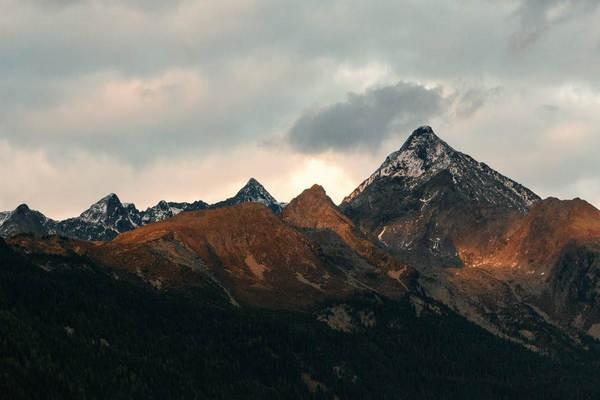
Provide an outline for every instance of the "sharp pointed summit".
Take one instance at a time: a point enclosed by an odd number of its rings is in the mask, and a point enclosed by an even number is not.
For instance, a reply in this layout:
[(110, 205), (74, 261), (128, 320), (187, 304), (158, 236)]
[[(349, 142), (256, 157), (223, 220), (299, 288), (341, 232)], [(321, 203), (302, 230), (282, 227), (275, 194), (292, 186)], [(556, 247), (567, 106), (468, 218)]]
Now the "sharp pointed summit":
[(248, 202), (254, 202), (263, 204), (276, 213), (281, 213), (282, 209), (282, 205), (265, 189), (263, 185), (254, 178), (250, 178), (248, 182), (239, 190), (235, 196), (215, 204), (210, 207), (212, 208), (216, 208), (235, 205)]
[(89, 209), (83, 212), (80, 216), (81, 219), (87, 222), (94, 223), (110, 223), (108, 219), (116, 213), (119, 213), (125, 209), (117, 195), (113, 193), (111, 193), (91, 205)]
[[(391, 153), (377, 170), (343, 201), (341, 208), (358, 226), (376, 236), (383, 243), (398, 251), (410, 251), (412, 256), (419, 253), (424, 257), (417, 259), (432, 264), (461, 265), (457, 243), (469, 235), (469, 228), (488, 224), (501, 224), (512, 215), (523, 215), (540, 198), (533, 192), (469, 156), (454, 149), (436, 135), (431, 127), (425, 126), (415, 130), (398, 151)], [(468, 242), (483, 240), (483, 234), (476, 238), (469, 238)]]
[(110, 193), (93, 204), (78, 217), (69, 219), (62, 221), (58, 224), (58, 231), (62, 234), (71, 237), (84, 240), (111, 240), (120, 233), (133, 229), (140, 224), (139, 213), (135, 207), (130, 204), (124, 205), (116, 194)]
[(54, 233), (56, 232), (56, 222), (47, 218), (40, 212), (33, 210), (26, 204), (21, 204), (14, 210), (10, 212), (1, 213), (0, 218), (0, 236), (5, 237), (9, 237), (21, 233), (28, 233), (37, 236), (42, 236)]
[(525, 213), (534, 203), (540, 199), (537, 195), (528, 189), (495, 171), (483, 163), (478, 162), (471, 157), (454, 149), (436, 135), (431, 127), (423, 126), (414, 131), (399, 150), (390, 154), (379, 168), (342, 202), (347, 205), (361, 201), (357, 198), (369, 187), (384, 184), (388, 181), (402, 181), (402, 185), (411, 189), (424, 185), (435, 177), (450, 180), (449, 184), (454, 186), (471, 200), (484, 201), (491, 205), (504, 205)]

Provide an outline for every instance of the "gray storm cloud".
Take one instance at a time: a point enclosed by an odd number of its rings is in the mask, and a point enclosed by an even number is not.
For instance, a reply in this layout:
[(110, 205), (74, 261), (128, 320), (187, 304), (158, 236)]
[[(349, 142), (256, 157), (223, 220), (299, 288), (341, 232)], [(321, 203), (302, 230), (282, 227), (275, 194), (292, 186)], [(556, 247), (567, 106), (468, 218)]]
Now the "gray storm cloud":
[(440, 88), (428, 88), (412, 83), (400, 82), (395, 85), (371, 89), (362, 94), (348, 93), (346, 101), (308, 111), (301, 115), (289, 131), (289, 141), (298, 150), (308, 152), (317, 152), (330, 149), (339, 150), (351, 149), (359, 147), (376, 147), (393, 132), (401, 132), (425, 123), (445, 111), (445, 101)]
[(409, 82), (400, 81), (394, 85), (371, 88), (362, 93), (349, 93), (345, 101), (305, 111), (294, 123), (287, 135), (288, 142), (298, 151), (309, 153), (316, 153), (329, 150), (340, 151), (363, 148), (377, 150), (384, 141), (394, 134), (411, 131), (418, 126), (430, 124), (433, 119), (468, 118), (474, 115), (490, 97), (495, 95), (501, 90), (475, 87), (459, 90), (449, 95), (444, 95), (442, 86), (431, 87)]

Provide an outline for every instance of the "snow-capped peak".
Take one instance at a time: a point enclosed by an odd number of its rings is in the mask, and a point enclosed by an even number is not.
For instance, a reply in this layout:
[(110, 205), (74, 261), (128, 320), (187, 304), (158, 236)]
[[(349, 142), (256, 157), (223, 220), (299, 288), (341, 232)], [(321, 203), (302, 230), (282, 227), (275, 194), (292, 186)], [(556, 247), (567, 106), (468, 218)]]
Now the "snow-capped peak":
[(269, 205), (273, 204), (277, 202), (273, 196), (265, 189), (263, 185), (259, 183), (256, 179), (250, 178), (246, 185), (236, 194), (235, 198), (248, 202), (259, 202), (264, 204)]
[(380, 176), (401, 176), (417, 178), (428, 172), (437, 172), (448, 167), (451, 161), (450, 158), (456, 152), (445, 142), (438, 137), (429, 126), (423, 126), (414, 131), (401, 148), (400, 150), (389, 155), (386, 160), (374, 175)]
[(212, 205), (211, 208), (217, 208), (227, 206), (231, 206), (243, 203), (254, 202), (263, 204), (278, 214), (282, 211), (282, 206), (255, 178), (250, 178), (248, 182), (238, 191), (236, 195), (228, 199)]
[(451, 163), (451, 157), (457, 152), (437, 136), (431, 127), (427, 126), (422, 126), (414, 131), (399, 150), (390, 154), (379, 168), (366, 180), (349, 196), (344, 201), (349, 202), (374, 182), (382, 178), (389, 177), (403, 177), (415, 180), (422, 177), (424, 178), (432, 176), (438, 172), (449, 167)]
[(447, 172), (455, 185), (463, 190), (468, 196), (478, 200), (484, 200), (492, 204), (503, 202), (523, 212), (540, 198), (524, 187), (495, 171), (483, 163), (478, 162), (469, 156), (455, 150), (436, 135), (430, 126), (422, 126), (414, 131), (399, 150), (390, 154), (378, 169), (344, 200), (344, 204), (352, 201), (374, 183), (384, 179), (401, 179), (406, 188), (412, 189), (426, 182), (443, 171)]
[(83, 212), (80, 216), (81, 220), (89, 223), (98, 224), (103, 224), (108, 222), (107, 220), (110, 215), (115, 213), (118, 210), (124, 209), (123, 205), (117, 195), (113, 193), (111, 193), (91, 205), (89, 209)]

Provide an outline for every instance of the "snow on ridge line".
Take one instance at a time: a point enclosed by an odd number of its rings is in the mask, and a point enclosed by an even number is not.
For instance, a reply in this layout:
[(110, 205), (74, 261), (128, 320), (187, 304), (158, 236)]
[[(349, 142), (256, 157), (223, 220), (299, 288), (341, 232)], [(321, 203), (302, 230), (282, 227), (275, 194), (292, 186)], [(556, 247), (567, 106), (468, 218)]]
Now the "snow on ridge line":
[(400, 149), (390, 154), (378, 169), (368, 178), (364, 181), (348, 196), (344, 199), (342, 203), (350, 203), (376, 181), (388, 178), (404, 178), (406, 186), (410, 189), (414, 188), (427, 181), (440, 172), (445, 170), (449, 172), (455, 184), (461, 185), (478, 199), (483, 198), (494, 205), (499, 197), (523, 212), (540, 199), (537, 195), (518, 183), (508, 178), (481, 162), (477, 161), (468, 155), (457, 151), (437, 136), (430, 127), (423, 127), (414, 131)]

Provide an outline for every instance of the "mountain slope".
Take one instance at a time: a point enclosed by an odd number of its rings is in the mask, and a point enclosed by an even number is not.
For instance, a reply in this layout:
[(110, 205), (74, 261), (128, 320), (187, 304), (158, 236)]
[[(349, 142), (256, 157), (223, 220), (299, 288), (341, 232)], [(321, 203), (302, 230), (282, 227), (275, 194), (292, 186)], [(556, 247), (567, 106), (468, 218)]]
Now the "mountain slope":
[[(342, 265), (355, 265), (354, 270), (346, 268), (362, 280), (366, 280), (365, 275), (370, 274), (372, 278), (378, 274), (384, 275), (382, 281), (387, 281), (376, 285), (380, 290), (392, 295), (398, 295), (399, 291), (408, 291), (413, 284), (414, 270), (394, 258), (359, 232), (354, 225), (334, 204), (321, 186), (316, 185), (304, 191), (287, 205), (282, 214), (282, 218), (285, 222), (302, 230), (321, 246), (324, 254), (331, 255), (336, 254), (331, 263)], [(350, 249), (345, 249), (340, 242), (344, 243)], [(388, 282), (385, 278), (392, 278)]]
[(544, 308), (551, 316), (563, 324), (584, 332), (600, 341), (600, 238), (585, 242), (574, 241), (565, 246), (553, 267), (548, 279), (547, 285), (539, 299), (540, 307)]
[(231, 306), (215, 287), (206, 286), (201, 290), (157, 291), (134, 276), (109, 270), (76, 254), (23, 253), (24, 249), (14, 250), (0, 240), (0, 388), (4, 397), (12, 399), (45, 398), (75, 399), (86, 398), (139, 398), (150, 399), (181, 398), (358, 399), (411, 398), (440, 399), (482, 398), (575, 399), (598, 398), (598, 361), (565, 363), (543, 358), (488, 334), (442, 307), (435, 312), (426, 309), (418, 310), (405, 299), (394, 301), (366, 296), (320, 306), (345, 311), (353, 330), (332, 329), (321, 317), (321, 309), (298, 312)]
[(572, 241), (584, 242), (600, 238), (600, 211), (590, 204), (580, 199), (564, 201), (553, 198), (549, 198), (535, 204), (527, 215), (516, 221), (504, 235), (501, 245), (497, 248), (490, 248), (486, 257), (480, 262), (497, 266), (505, 266), (525, 268), (536, 273), (548, 272), (566, 245)]
[(567, 201), (550, 198), (537, 203), (526, 216), (517, 221), (504, 236), (499, 247), (490, 247), (489, 251), (478, 259), (487, 270), (510, 269), (511, 278), (519, 287), (520, 294), (530, 302), (536, 304), (556, 321), (566, 327), (600, 339), (600, 275), (598, 262), (600, 258), (600, 211), (585, 201), (578, 199)]
[(319, 257), (309, 240), (289, 226), (262, 204), (254, 203), (243, 203), (235, 206), (181, 214), (170, 219), (122, 234), (114, 240), (93, 250), (91, 256), (107, 265), (139, 273), (147, 279), (162, 287), (187, 285), (188, 274), (179, 274), (181, 268), (212, 277), (228, 293), (232, 294), (232, 302), (241, 302), (276, 308), (302, 306), (327, 297), (341, 295), (354, 289), (346, 284), (341, 273), (330, 269)]
[[(372, 293), (398, 299), (406, 294), (413, 279), (410, 268), (395, 260), (365, 238), (348, 231), (345, 235), (347, 243), (336, 234), (330, 235), (300, 230), (262, 204), (250, 202), (228, 207), (179, 214), (172, 218), (124, 233), (109, 242), (85, 242), (52, 237), (41, 240), (26, 236), (12, 238), (12, 242), (22, 248), (49, 254), (66, 254), (73, 253), (88, 257), (101, 265), (135, 274), (159, 289), (180, 288), (202, 286), (208, 281), (220, 288), (234, 305), (247, 304), (273, 308), (303, 308), (328, 299), (344, 298), (356, 293)], [(322, 199), (328, 202), (338, 217), (344, 218), (322, 191)]]

